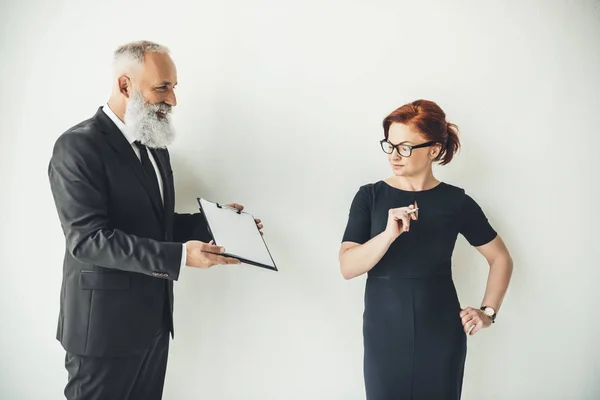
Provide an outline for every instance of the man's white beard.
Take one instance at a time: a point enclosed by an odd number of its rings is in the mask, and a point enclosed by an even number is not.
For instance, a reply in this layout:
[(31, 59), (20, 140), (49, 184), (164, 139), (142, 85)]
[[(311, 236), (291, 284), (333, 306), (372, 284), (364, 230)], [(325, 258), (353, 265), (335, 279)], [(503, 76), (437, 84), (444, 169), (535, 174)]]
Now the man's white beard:
[[(175, 136), (175, 132), (172, 125), (170, 114), (172, 107), (163, 103), (153, 105), (151, 104), (146, 104), (142, 95), (138, 90), (134, 90), (132, 97), (127, 104), (124, 117), (126, 125), (132, 136), (148, 147), (153, 148), (164, 148), (171, 144)], [(159, 118), (157, 114), (158, 110), (166, 114), (166, 118)]]

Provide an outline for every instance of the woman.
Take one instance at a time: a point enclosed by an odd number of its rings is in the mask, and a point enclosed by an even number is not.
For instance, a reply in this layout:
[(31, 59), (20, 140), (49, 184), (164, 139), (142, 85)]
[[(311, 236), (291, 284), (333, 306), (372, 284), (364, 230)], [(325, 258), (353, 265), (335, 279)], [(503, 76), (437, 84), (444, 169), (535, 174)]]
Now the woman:
[[(385, 118), (383, 124), (385, 139), (380, 142), (383, 150), (387, 155), (394, 175), (385, 180), (362, 186), (353, 200), (339, 256), (342, 274), (347, 280), (368, 273), (363, 321), (364, 351), (364, 374), (367, 400), (415, 399), (460, 399), (466, 351), (466, 334), (472, 335), (493, 323), (499, 310), (512, 274), (512, 262), (509, 252), (475, 201), (463, 189), (436, 180), (431, 167), (435, 161), (443, 165), (450, 162), (459, 147), (456, 125), (448, 122), (442, 109), (432, 101), (419, 100), (400, 107)], [(487, 287), (481, 308), (469, 307), (461, 310), (451, 275), (451, 257), (459, 232), (487, 259), (490, 269)]]

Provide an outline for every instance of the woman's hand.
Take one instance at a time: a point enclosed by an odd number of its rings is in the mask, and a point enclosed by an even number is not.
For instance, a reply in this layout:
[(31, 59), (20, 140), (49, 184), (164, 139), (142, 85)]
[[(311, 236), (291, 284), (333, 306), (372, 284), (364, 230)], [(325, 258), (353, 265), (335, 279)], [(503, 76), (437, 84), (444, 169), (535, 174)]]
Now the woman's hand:
[[(242, 211), (244, 210), (244, 206), (237, 203), (231, 203), (233, 204), (228, 204), (229, 207), (237, 209), (238, 211)], [(261, 236), (263, 236), (263, 232), (262, 231), (263, 225), (261, 220), (255, 218), (255, 222), (260, 232)]]
[(402, 207), (389, 210), (387, 224), (385, 231), (385, 233), (395, 240), (398, 237), (404, 232), (408, 232), (410, 228), (410, 224), (411, 220), (418, 220), (418, 211), (413, 212), (409, 214), (408, 212), (416, 208), (416, 204), (414, 205), (410, 205), (406, 207)]
[(467, 307), (460, 312), (461, 321), (466, 334), (473, 335), (478, 331), (483, 328), (489, 327), (492, 323), (492, 319), (486, 315), (483, 311), (471, 307)]

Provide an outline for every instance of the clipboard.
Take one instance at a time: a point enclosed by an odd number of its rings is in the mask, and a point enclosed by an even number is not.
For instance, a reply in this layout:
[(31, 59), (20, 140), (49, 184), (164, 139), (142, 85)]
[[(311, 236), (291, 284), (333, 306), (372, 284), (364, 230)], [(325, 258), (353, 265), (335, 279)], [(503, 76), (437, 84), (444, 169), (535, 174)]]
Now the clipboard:
[(238, 259), (242, 263), (247, 264), (275, 271), (279, 271), (278, 270), (269, 250), (256, 224), (254, 216), (249, 213), (221, 204), (201, 198), (197, 198), (200, 212), (204, 219), (215, 244), (226, 248), (226, 252), (221, 255)]

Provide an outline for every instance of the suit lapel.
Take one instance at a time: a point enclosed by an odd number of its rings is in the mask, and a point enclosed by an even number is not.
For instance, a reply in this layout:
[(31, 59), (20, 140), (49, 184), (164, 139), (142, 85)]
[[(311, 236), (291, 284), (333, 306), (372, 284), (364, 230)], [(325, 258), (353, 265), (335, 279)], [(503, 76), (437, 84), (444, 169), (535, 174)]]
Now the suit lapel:
[(103, 132), (105, 132), (107, 140), (111, 146), (115, 149), (120, 156), (130, 167), (146, 191), (151, 200), (155, 212), (159, 220), (163, 221), (163, 206), (159, 194), (157, 195), (151, 184), (141, 163), (130, 144), (120, 130), (100, 108), (96, 114), (95, 118)]

